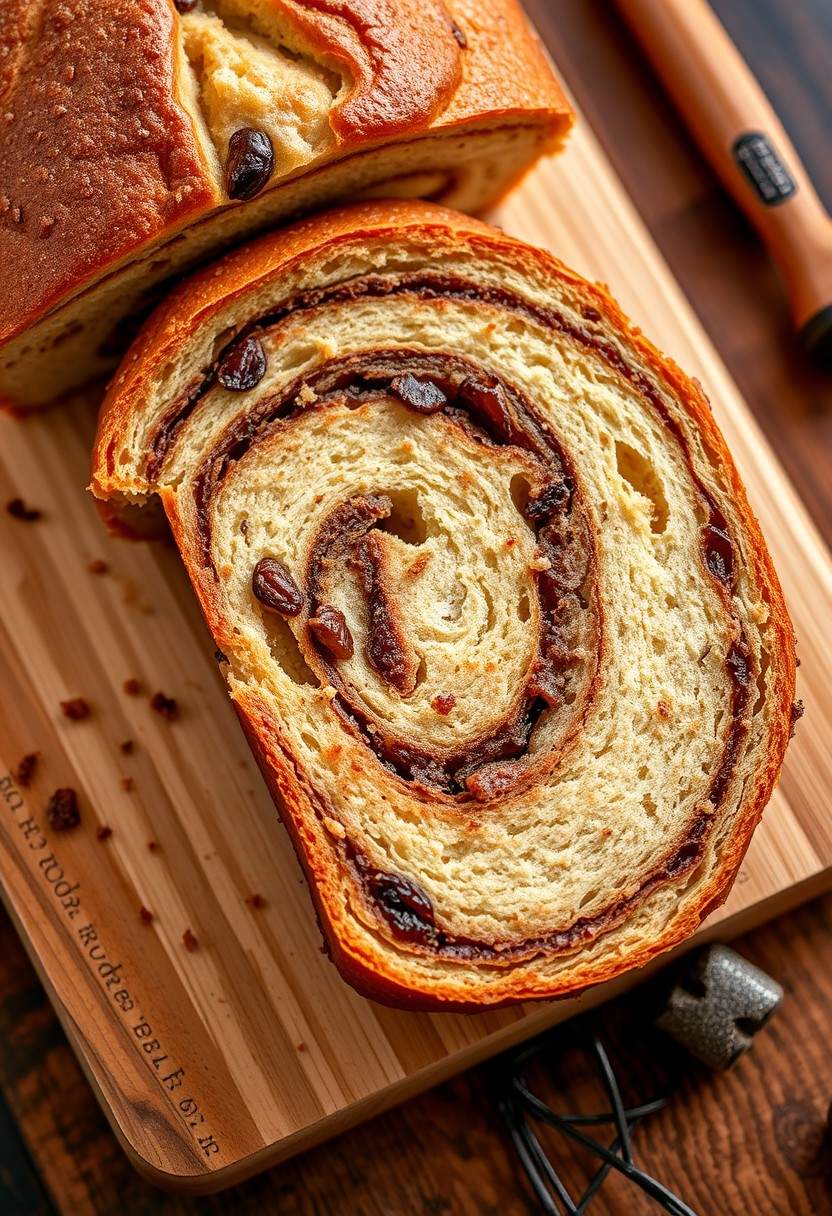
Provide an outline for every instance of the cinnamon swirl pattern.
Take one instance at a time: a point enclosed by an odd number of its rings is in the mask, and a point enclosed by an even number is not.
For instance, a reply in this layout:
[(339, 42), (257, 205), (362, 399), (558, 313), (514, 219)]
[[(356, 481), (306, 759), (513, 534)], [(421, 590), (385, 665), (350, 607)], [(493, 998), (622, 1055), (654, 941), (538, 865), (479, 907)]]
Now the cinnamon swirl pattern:
[(725, 897), (776, 778), (787, 742), (794, 683), (794, 641), (776, 577), (733, 465), (700, 390), (629, 327), (610, 298), (550, 258), (478, 223), (427, 204), (367, 204), (303, 223), (230, 256), (174, 293), (148, 323), (109, 389), (94, 454), (93, 490), (121, 510), (160, 497), (220, 652), (232, 697), (305, 867), (332, 956), (346, 978), (368, 996), (412, 1007), (452, 1009), (563, 995), (642, 963), (688, 934)]

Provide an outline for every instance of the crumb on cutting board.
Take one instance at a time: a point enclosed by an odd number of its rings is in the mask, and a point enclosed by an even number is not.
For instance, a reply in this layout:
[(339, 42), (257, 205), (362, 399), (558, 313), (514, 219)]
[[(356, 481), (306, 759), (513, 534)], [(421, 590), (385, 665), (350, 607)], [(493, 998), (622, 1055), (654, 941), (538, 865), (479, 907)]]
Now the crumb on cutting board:
[(49, 798), (46, 809), (46, 816), (49, 827), (56, 831), (64, 831), (78, 826), (81, 820), (76, 791), (71, 788), (59, 788)]
[(23, 522), (34, 522), (42, 518), (42, 512), (38, 509), (27, 506), (23, 499), (19, 497), (15, 497), (6, 502), (6, 511), (9, 516), (14, 519)]
[(33, 752), (27, 754), (22, 757), (17, 766), (15, 772), (15, 778), (18, 785), (25, 788), (31, 785), (38, 763), (40, 756), (40, 752)]
[(151, 708), (161, 715), (161, 716), (170, 722), (178, 717), (178, 706), (176, 700), (159, 691), (153, 695), (150, 702)]

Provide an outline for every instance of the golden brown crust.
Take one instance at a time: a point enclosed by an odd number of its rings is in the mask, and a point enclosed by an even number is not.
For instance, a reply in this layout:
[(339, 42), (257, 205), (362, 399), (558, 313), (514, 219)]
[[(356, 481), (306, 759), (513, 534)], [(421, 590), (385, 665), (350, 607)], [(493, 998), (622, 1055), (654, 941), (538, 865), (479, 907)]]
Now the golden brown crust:
[[(10, 340), (89, 285), (228, 202), (183, 105), (175, 45), (177, 19), (171, 0), (11, 0), (0, 15), (0, 89), (5, 93), (0, 128), (0, 344)], [(440, 0), (374, 0), (272, 0), (295, 23), (311, 48), (348, 69), (354, 84), (329, 117), (338, 145), (334, 158), (419, 131), (444, 130), (511, 118), (548, 130), (554, 144), (571, 125), (572, 112), (515, 0), (459, 0), (447, 8)], [(450, 21), (463, 29), (468, 46), (458, 46)]]
[(97, 274), (215, 205), (218, 195), (193, 133), (191, 121), (176, 100), (173, 46), (174, 12), (167, 0), (62, 0), (60, 4), (46, 0), (40, 4), (36, 28), (22, 31), (26, 43), (17, 46), (14, 78), (6, 92), (0, 140), (0, 339), (10, 337)]
[(0, 8), (0, 102), (4, 101), (15, 79), (18, 68), (18, 64), (26, 45), (36, 28), (39, 17), (39, 4), (31, 0), (7, 0)]
[[(637, 967), (683, 940), (724, 900), (737, 873), (757, 822), (778, 778), (788, 739), (795, 680), (794, 636), (777, 577), (735, 467), (701, 389), (628, 324), (620, 309), (601, 288), (586, 283), (545, 252), (531, 249), (469, 218), (420, 203), (377, 203), (348, 208), (308, 220), (278, 235), (267, 237), (223, 259), (221, 277), (211, 268), (178, 289), (146, 326), (107, 396), (100, 420), (93, 461), (93, 490), (103, 498), (129, 487), (122, 485), (111, 455), (130, 418), (141, 408), (147, 383), (229, 299), (267, 279), (280, 277), (310, 254), (345, 243), (410, 236), (430, 242), (432, 234), (450, 235), (473, 250), (496, 250), (580, 290), (584, 302), (599, 312), (606, 330), (621, 335), (660, 382), (672, 392), (697, 430), (712, 464), (729, 485), (733, 512), (741, 527), (748, 576), (761, 591), (769, 610), (771, 667), (769, 724), (763, 759), (749, 776), (738, 822), (722, 851), (719, 865), (687, 913), (627, 957), (626, 968)], [(552, 998), (552, 988), (529, 973), (496, 970), (488, 992), (456, 976), (440, 975), (427, 986), (413, 986), (405, 972), (366, 936), (355, 933), (355, 921), (343, 901), (335, 852), (319, 848), (310, 824), (326, 812), (319, 795), (304, 779), (265, 704), (250, 690), (235, 693), (237, 708), (308, 875), (319, 916), (338, 967), (353, 986), (372, 999), (410, 1008), (445, 1010), (474, 1009), (516, 1001)], [(201, 575), (187, 520), (180, 519), (175, 495), (162, 491), (164, 505), (188, 565), (209, 624), (221, 648), (229, 623), (224, 617), (214, 581)], [(612, 977), (622, 969), (621, 961), (583, 964), (578, 954), (574, 968), (558, 980), (557, 996), (565, 996)], [(152, 487), (133, 485), (140, 493)]]
[[(419, 203), (379, 201), (340, 208), (300, 222), (289, 228), (253, 241), (199, 272), (171, 292), (144, 325), (131, 348), (130, 358), (123, 361), (103, 404), (99, 417), (92, 464), (92, 488), (99, 497), (107, 497), (118, 489), (112, 478), (114, 445), (120, 440), (121, 428), (141, 402), (146, 378), (173, 356), (201, 322), (240, 293), (248, 292), (256, 281), (279, 274), (313, 250), (368, 236), (382, 237), (411, 228), (431, 227), (424, 222), (427, 212), (445, 229), (464, 235), (494, 235), (494, 230), (478, 220), (438, 207)], [(214, 272), (219, 265), (224, 269), (221, 276)], [(506, 236), (505, 241), (521, 246)]]
[(276, 6), (292, 18), (309, 46), (345, 68), (353, 83), (345, 98), (335, 106), (329, 122), (342, 145), (387, 136), (425, 127), (443, 111), (462, 77), (461, 49), (453, 33), (453, 25), (441, 0), (273, 0)]
[(463, 80), (440, 119), (442, 126), (477, 121), (476, 115), (514, 117), (527, 121), (536, 115), (541, 121), (553, 123), (553, 134), (557, 139), (563, 136), (574, 120), (570, 104), (554, 75), (549, 61), (533, 29), (525, 18), (520, 0), (448, 0), (446, 6), (467, 40), (467, 47), (462, 57)]

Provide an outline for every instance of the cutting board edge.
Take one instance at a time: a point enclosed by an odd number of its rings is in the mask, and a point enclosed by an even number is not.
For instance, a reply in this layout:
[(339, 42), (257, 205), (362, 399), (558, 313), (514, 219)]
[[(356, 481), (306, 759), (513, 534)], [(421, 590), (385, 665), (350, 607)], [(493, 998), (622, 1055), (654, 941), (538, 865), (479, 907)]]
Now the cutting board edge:
[(831, 890), (832, 866), (827, 866), (798, 882), (703, 928), (669, 952), (662, 954), (642, 969), (632, 971), (551, 1008), (541, 1002), (540, 1014), (531, 1013), (466, 1050), (450, 1053), (441, 1060), (331, 1114), (220, 1169), (178, 1174), (160, 1169), (145, 1156), (119, 1120), (115, 1102), (110, 1099), (81, 1035), (40, 963), (32, 934), (28, 933), (4, 884), (0, 881), (0, 896), (84, 1073), (119, 1144), (137, 1173), (156, 1187), (173, 1194), (197, 1197), (221, 1192), (313, 1148), (507, 1050), (619, 996), (694, 949), (714, 940), (732, 939)]

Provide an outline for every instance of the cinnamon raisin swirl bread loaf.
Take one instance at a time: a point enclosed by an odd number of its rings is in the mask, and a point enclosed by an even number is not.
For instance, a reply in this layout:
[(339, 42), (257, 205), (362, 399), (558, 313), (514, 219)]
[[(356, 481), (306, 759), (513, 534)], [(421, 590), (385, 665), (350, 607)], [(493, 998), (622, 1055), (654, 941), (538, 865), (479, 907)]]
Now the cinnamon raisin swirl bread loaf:
[(0, 397), (25, 407), (44, 402), (110, 371), (127, 342), (126, 318), (149, 309), (172, 276), (241, 237), (346, 196), (431, 197), (470, 212), (491, 205), (542, 152), (558, 146), (572, 121), (571, 110), (516, 0), (1, 0), (0, 22)]
[(305, 867), (332, 954), (346, 979), (372, 998), (444, 1010), (563, 995), (642, 963), (686, 936), (725, 897), (781, 765), (789, 731), (795, 664), (791, 629), (775, 574), (731, 460), (700, 389), (632, 329), (610, 298), (551, 258), (477, 222), (426, 204), (367, 204), (308, 221), (231, 255), (175, 292), (148, 323), (109, 389), (94, 452), (93, 490), (120, 507), (160, 497), (225, 665), (229, 690)]

